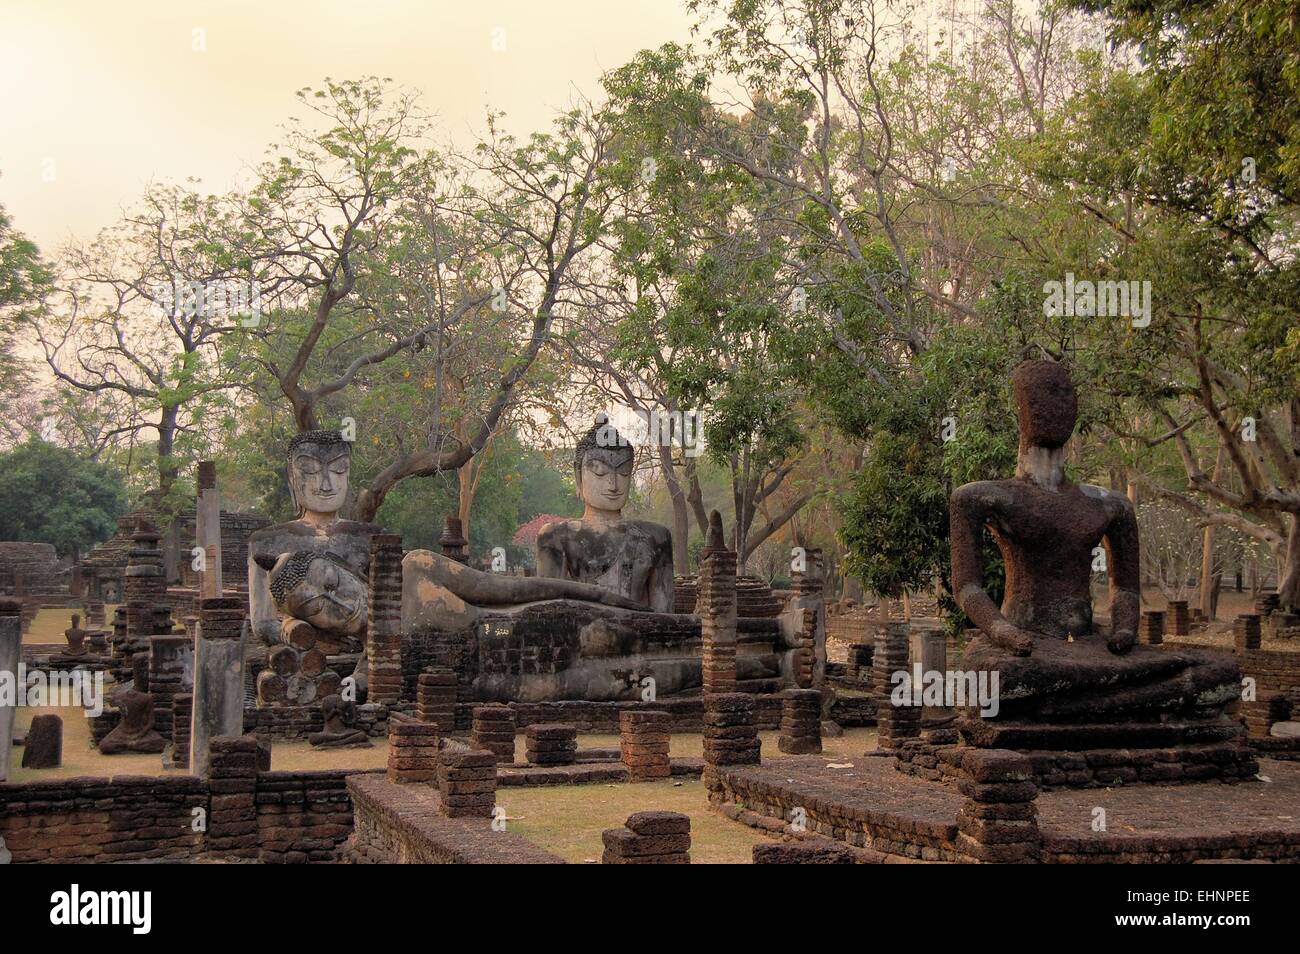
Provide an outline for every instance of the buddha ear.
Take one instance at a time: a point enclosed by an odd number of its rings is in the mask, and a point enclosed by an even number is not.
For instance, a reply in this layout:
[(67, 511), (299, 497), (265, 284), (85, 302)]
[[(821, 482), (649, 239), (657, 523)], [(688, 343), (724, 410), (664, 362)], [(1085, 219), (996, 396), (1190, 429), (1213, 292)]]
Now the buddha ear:
[(273, 569), (279, 557), (267, 554), (256, 554), (253, 561), (260, 567), (269, 572)]

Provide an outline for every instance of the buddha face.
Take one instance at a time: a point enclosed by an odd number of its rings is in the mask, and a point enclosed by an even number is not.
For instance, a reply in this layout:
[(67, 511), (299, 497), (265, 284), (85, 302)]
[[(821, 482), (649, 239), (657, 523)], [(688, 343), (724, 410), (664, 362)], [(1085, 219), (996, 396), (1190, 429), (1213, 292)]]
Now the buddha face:
[(303, 441), (292, 447), (290, 453), (290, 484), (294, 499), (300, 513), (336, 514), (343, 506), (348, 490), (350, 466), (350, 444), (340, 441)]
[(584, 455), (580, 469), (580, 494), (585, 504), (593, 510), (616, 514), (620, 513), (627, 502), (634, 462), (628, 454), (595, 448)]
[(360, 637), (366, 630), (368, 589), (365, 581), (340, 561), (327, 554), (315, 554), (304, 551), (280, 556), (270, 572), (270, 590), (278, 608), (288, 616), (306, 621), (322, 632)]

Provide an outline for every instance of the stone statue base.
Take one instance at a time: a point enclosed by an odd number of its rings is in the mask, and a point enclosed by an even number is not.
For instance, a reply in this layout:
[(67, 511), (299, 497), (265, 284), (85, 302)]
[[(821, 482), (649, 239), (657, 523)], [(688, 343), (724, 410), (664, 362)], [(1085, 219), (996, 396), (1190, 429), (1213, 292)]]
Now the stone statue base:
[[(533, 702), (569, 700), (596, 701), (642, 700), (653, 687), (653, 699), (699, 691), (702, 681), (700, 618), (690, 615), (643, 612), (563, 599), (480, 609), (476, 623), (462, 628), (415, 627), (406, 634), (416, 643), (425, 643), (431, 657), (471, 676), (470, 691), (474, 701)], [(748, 620), (744, 628), (759, 627), (764, 632), (749, 634), (737, 658), (738, 680), (766, 680), (778, 686), (795, 667), (787, 658), (794, 650), (786, 647), (779, 620)]]

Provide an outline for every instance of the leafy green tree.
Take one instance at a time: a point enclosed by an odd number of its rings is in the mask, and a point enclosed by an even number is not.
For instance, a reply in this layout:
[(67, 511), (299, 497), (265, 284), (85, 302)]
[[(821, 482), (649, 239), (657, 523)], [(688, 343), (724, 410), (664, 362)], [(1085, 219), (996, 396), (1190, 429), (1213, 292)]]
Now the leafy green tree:
[(82, 459), (70, 451), (36, 439), (31, 439), (14, 449), (0, 455), (0, 539), (51, 543), (61, 556), (75, 557), (112, 534), (116, 527), (116, 518), (127, 509), (126, 495), (118, 476), (102, 465)]

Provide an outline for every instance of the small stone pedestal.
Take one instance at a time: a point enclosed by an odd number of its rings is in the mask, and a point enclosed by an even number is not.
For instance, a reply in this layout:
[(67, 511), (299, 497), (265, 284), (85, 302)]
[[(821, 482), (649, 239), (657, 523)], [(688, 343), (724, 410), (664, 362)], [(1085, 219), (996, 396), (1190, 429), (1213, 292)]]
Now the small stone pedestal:
[(388, 723), (388, 779), (395, 783), (427, 782), (434, 781), (438, 776), (440, 731), (436, 725), (420, 722), (403, 713), (390, 712)]
[(481, 750), (447, 750), (441, 752), (438, 764), (437, 779), (442, 813), (448, 817), (492, 817), (495, 809), (496, 773), (496, 757), (492, 752)]
[(457, 691), (457, 681), (455, 672), (448, 668), (435, 668), (419, 674), (417, 684), (417, 715), (421, 721), (434, 724), (444, 734), (451, 734), (455, 728), (455, 711)]
[(602, 864), (690, 864), (689, 852), (691, 844), (689, 816), (677, 812), (661, 811), (636, 812), (629, 817), (622, 828), (605, 830), (603, 834), (604, 852), (602, 858)]
[(620, 713), (620, 741), (621, 761), (628, 767), (632, 782), (649, 781), (671, 777), (670, 746), (671, 714), (665, 711), (625, 710)]
[(514, 711), (503, 705), (476, 706), (472, 712), (471, 739), (471, 748), (492, 752), (498, 762), (509, 764), (514, 762), (516, 723)]
[(782, 715), (778, 745), (779, 752), (789, 754), (813, 754), (822, 752), (821, 722), (822, 692), (814, 689), (791, 689), (783, 693)]
[(536, 765), (571, 765), (576, 761), (577, 741), (577, 730), (575, 726), (564, 724), (536, 724), (526, 727), (525, 734), (526, 756), (529, 763)]

